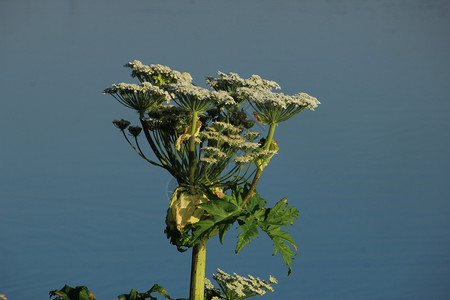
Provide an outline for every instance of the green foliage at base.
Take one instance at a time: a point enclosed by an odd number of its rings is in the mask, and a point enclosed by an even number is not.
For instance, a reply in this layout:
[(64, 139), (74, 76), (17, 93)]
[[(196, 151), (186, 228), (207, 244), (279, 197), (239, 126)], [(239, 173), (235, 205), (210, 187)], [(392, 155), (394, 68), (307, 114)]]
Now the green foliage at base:
[(78, 286), (74, 288), (71, 287), (67, 285), (66, 285), (60, 290), (49, 291), (50, 297), (55, 297), (54, 300), (94, 300), (96, 299), (94, 295), (90, 292), (86, 286)]
[(119, 300), (142, 300), (147, 299), (156, 300), (158, 299), (150, 294), (155, 293), (157, 293), (164, 296), (166, 300), (172, 300), (165, 289), (157, 284), (154, 284), (152, 288), (148, 291), (144, 293), (140, 293), (134, 289), (131, 290), (129, 294), (123, 294), (119, 296), (118, 295)]

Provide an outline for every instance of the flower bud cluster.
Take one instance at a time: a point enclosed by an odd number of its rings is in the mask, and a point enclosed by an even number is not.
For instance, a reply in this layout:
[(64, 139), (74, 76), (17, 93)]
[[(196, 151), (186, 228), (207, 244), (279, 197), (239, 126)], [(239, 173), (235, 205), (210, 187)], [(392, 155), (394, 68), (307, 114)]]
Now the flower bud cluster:
[(138, 126), (132, 126), (128, 127), (128, 130), (131, 135), (135, 137), (137, 137), (140, 133), (142, 130), (142, 128)]
[(130, 124), (130, 122), (126, 120), (122, 119), (120, 120), (115, 120), (114, 119), (113, 124), (122, 131), (126, 129)]

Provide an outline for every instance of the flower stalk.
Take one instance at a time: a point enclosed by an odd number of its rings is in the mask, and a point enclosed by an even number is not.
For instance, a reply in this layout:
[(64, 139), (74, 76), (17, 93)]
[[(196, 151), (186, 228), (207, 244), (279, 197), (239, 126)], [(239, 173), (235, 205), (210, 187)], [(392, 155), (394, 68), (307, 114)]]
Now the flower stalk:
[[(262, 165), (257, 166), (257, 171), (253, 179), (252, 183), (248, 192), (243, 202), (242, 208), (245, 209), (248, 202), (250, 200), (254, 193), (257, 185), (264, 169), (264, 167), (265, 163), (260, 164)], [(276, 123), (271, 123), (270, 126), (266, 141), (263, 147), (263, 150), (269, 150), (271, 145), (273, 141), (274, 132), (277, 125)], [(267, 159), (270, 160), (270, 158)]]
[(195, 154), (196, 148), (195, 142), (196, 136), (196, 131), (198, 114), (195, 110), (193, 113), (191, 127), (189, 142), (189, 182), (191, 190), (191, 193), (195, 193), (195, 171), (197, 163), (196, 152)]

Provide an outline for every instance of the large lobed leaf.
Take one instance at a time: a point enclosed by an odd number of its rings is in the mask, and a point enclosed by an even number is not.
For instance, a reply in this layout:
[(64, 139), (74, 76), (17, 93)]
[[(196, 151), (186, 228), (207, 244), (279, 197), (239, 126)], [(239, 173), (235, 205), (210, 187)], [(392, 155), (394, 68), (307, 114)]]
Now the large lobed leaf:
[[(273, 255), (280, 253), (284, 262), (289, 267), (288, 274), (289, 276), (292, 271), (292, 259), (294, 258), (297, 251), (297, 247), (295, 242), (290, 234), (281, 230), (281, 227), (288, 227), (293, 224), (294, 219), (298, 219), (299, 213), (295, 207), (289, 208), (286, 198), (281, 200), (272, 208), (265, 208), (258, 206), (266, 202), (256, 192), (249, 202), (248, 209), (251, 209), (249, 217), (241, 217), (237, 220), (241, 223), (239, 227), (242, 231), (238, 236), (239, 240), (236, 249), (236, 253), (237, 253), (259, 234), (258, 233), (257, 227), (259, 227), (273, 240), (274, 251)], [(290, 245), (295, 249), (295, 253), (291, 248)]]

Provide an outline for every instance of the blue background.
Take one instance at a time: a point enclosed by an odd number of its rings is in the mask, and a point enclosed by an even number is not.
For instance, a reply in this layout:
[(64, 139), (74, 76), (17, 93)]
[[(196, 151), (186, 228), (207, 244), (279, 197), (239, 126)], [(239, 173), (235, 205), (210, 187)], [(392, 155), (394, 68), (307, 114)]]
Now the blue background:
[(449, 141), (450, 119), (450, 6), (448, 1), (431, 0), (367, 1), (345, 0), (276, 1), (260, 0), (238, 1), (65, 0), (0, 0), (0, 293), (11, 299), (48, 299), (48, 291), (65, 285), (87, 285), (99, 299), (113, 299), (133, 288), (145, 292), (156, 282), (165, 287), (173, 297), (188, 297), (191, 252), (180, 254), (167, 240), (163, 232), (171, 180), (168, 174), (144, 162), (129, 148), (111, 121), (122, 117), (137, 123), (137, 116), (100, 91), (114, 83), (134, 81), (122, 65), (136, 58), (147, 64), (163, 64), (177, 70), (190, 72), (197, 84), (204, 85), (204, 76), (214, 76), (217, 71), (239, 73), (243, 78), (255, 74), (279, 83), (286, 94), (305, 92), (318, 98), (322, 103), (315, 112), (305, 111), (278, 127), (275, 138), (282, 149), (265, 171), (259, 187), (260, 192), (271, 204), (285, 196), (302, 214), (290, 231), (300, 247), (289, 278), (279, 255), (272, 257), (271, 241), (263, 235), (237, 255), (233, 254), (238, 230), (230, 231), (222, 247), (215, 238), (209, 241), (206, 274), (212, 274), (217, 267), (229, 272), (266, 278), (271, 274), (280, 279), (275, 292), (265, 295), (264, 299), (446, 299), (450, 296), (450, 156)]

